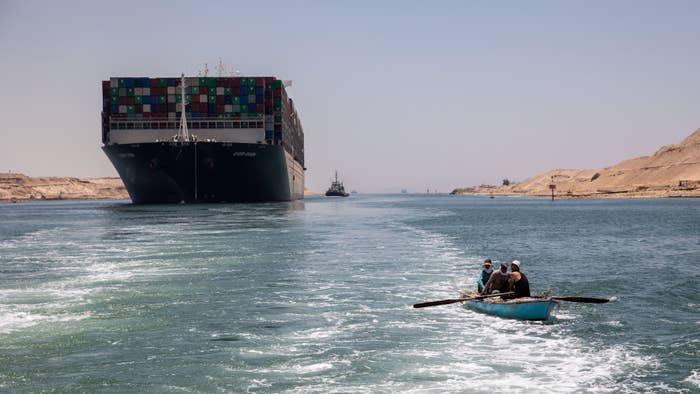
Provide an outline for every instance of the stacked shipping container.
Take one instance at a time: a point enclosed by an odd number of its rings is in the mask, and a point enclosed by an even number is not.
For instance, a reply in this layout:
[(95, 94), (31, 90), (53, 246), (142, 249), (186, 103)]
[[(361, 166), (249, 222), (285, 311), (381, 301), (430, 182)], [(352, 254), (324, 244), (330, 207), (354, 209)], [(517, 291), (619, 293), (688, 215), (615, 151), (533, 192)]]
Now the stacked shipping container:
[[(273, 77), (205, 77), (203, 78), (185, 78), (185, 110), (190, 121), (229, 119), (246, 121), (252, 127), (265, 127), (265, 143), (283, 145), (290, 154), (303, 165), (304, 161), (304, 141), (303, 130), (292, 101), (287, 95), (283, 82)], [(183, 106), (180, 86), (181, 78), (112, 78), (102, 82), (103, 98), (102, 124), (103, 128), (103, 142), (107, 144), (109, 132), (124, 121), (137, 121), (128, 124), (148, 128), (149, 120), (177, 122), (180, 118)]]

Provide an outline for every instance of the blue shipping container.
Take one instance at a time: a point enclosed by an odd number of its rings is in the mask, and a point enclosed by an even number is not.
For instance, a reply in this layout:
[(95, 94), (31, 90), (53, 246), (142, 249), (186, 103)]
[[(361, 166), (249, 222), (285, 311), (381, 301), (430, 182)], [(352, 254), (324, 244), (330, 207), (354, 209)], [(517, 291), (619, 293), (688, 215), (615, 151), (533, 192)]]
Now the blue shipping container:
[(133, 79), (129, 78), (130, 79), (125, 79), (125, 87), (128, 88), (134, 88), (135, 86), (135, 81)]
[(258, 95), (262, 95), (263, 93), (263, 87), (256, 87), (255, 90), (255, 94)]
[(240, 95), (243, 96), (247, 96), (249, 94), (248, 87), (241, 87), (240, 90)]

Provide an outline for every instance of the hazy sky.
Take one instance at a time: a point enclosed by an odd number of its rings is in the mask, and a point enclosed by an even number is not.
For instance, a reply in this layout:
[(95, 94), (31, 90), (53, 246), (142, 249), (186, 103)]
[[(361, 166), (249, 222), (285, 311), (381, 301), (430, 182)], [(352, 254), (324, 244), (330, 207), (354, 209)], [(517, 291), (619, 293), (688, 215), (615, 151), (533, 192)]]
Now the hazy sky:
[(307, 1), (183, 2), (161, 1), (0, 1), (0, 171), (13, 170), (31, 175), (112, 176), (117, 174), (100, 148), (101, 80), (114, 76), (158, 76), (195, 75), (207, 61), (213, 71), (218, 59), (248, 75), (273, 75), (294, 81), (289, 91), (295, 101), (305, 130), (308, 188), (324, 191), (335, 168), (350, 188), (365, 192), (423, 191), (428, 187), (445, 192), (460, 186), (498, 182), (505, 177), (517, 180), (554, 168), (587, 168), (608, 166), (627, 158), (653, 153), (661, 145), (678, 142), (700, 126), (700, 1)]

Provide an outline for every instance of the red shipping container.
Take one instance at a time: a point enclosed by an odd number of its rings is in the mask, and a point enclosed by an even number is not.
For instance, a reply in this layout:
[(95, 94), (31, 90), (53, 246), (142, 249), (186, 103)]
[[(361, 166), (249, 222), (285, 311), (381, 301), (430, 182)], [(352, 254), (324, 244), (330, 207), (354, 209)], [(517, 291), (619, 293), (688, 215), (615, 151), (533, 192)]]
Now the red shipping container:
[(264, 104), (256, 104), (256, 112), (259, 113), (264, 113), (265, 109), (265, 108)]
[(150, 112), (147, 112), (143, 113), (143, 118), (151, 118), (151, 114)]
[(217, 105), (221, 105), (225, 104), (225, 96), (219, 95), (216, 96), (216, 101)]
[(255, 86), (258, 87), (264, 87), (265, 85), (265, 79), (261, 78), (256, 78), (255, 82)]
[(271, 98), (266, 98), (264, 102), (266, 106), (272, 106), (273, 104), (273, 99)]
[(135, 98), (133, 96), (130, 96), (126, 97), (126, 105), (135, 105)]
[(127, 97), (125, 96), (119, 96), (118, 99), (119, 105), (127, 105)]
[(200, 101), (200, 95), (196, 94), (197, 95), (192, 95), (191, 98), (191, 102), (194, 103), (199, 103)]
[(273, 77), (265, 77), (265, 86), (270, 85), (274, 82), (275, 78)]
[(225, 105), (221, 104), (217, 104), (217, 114), (218, 112), (220, 114), (225, 113)]
[(143, 105), (139, 104), (136, 104), (135, 107), (135, 112), (138, 113), (143, 113)]
[(223, 78), (220, 78), (219, 80), (221, 84), (216, 86), (226, 87), (230, 88), (233, 87), (233, 78), (227, 77)]
[(209, 89), (208, 87), (204, 86), (200, 86), (199, 89), (199, 93), (204, 95), (208, 95)]
[(264, 95), (266, 100), (267, 98), (271, 99), (273, 98), (273, 94), (272, 90), (266, 89)]
[(232, 85), (233, 88), (239, 88), (241, 85), (241, 79), (239, 78), (233, 78)]
[(280, 88), (276, 89), (274, 89), (273, 93), (273, 97), (282, 97), (282, 89)]
[(149, 82), (150, 89), (151, 88), (157, 88), (158, 86), (158, 80), (156, 79), (151, 79)]
[(240, 87), (233, 87), (232, 90), (233, 96), (240, 96)]

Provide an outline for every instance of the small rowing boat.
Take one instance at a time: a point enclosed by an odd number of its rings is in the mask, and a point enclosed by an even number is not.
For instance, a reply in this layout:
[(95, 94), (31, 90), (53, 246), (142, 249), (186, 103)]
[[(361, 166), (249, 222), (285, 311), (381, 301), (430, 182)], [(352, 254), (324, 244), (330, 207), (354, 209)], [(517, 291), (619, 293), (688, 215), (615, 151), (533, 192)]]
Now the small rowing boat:
[(471, 310), (478, 312), (510, 319), (529, 320), (548, 320), (558, 305), (556, 301), (549, 299), (527, 297), (508, 300), (504, 300), (492, 298), (488, 299), (480, 298), (464, 302), (464, 307)]

